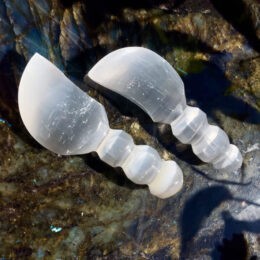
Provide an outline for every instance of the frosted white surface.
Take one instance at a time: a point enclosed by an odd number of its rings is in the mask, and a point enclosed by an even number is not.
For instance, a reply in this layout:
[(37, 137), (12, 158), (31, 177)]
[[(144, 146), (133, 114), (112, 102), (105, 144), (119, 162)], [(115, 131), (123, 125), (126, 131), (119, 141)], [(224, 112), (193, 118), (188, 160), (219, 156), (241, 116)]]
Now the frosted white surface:
[(79, 154), (88, 153), (96, 150), (98, 146), (109, 130), (108, 122), (106, 114), (102, 105), (89, 96), (75, 85), (56, 67), (46, 59), (38, 54), (35, 54), (27, 65), (22, 76), (19, 87), (18, 100), (20, 113), (23, 121), (27, 129), (30, 133), (41, 145), (54, 152), (60, 154)]
[(243, 160), (242, 156), (239, 150), (235, 145), (231, 144), (230, 144), (227, 150), (218, 158), (213, 162), (214, 167), (217, 169), (222, 169), (223, 171), (232, 172), (232, 171), (237, 169), (240, 168)]
[[(133, 151), (127, 159), (122, 166), (124, 170), (127, 177), (137, 184), (148, 184), (152, 182), (152, 181), (156, 176), (160, 170), (162, 161), (159, 155), (156, 150), (149, 146), (145, 145), (139, 145), (135, 147)], [(141, 172), (142, 174), (139, 173)]]
[(135, 145), (131, 136), (125, 132), (121, 130), (115, 130), (111, 129), (108, 134), (99, 147), (98, 146), (97, 152), (100, 158), (108, 164), (114, 167), (120, 166), (124, 163), (126, 159), (130, 154), (134, 148)]
[(187, 106), (183, 113), (175, 120), (171, 123), (172, 132), (182, 143), (189, 144), (193, 143), (201, 137), (204, 133), (207, 124), (207, 119), (206, 114), (202, 111), (200, 109)]
[(197, 142), (192, 145), (192, 148), (195, 154), (202, 160), (206, 162), (211, 162), (215, 161), (215, 159), (222, 155), (222, 152), (227, 150), (230, 144), (227, 136), (224, 131), (219, 128), (219, 127), (211, 125), (207, 125), (209, 126), (205, 129), (206, 134), (203, 135)]
[(187, 106), (184, 91), (184, 85), (178, 74), (168, 62), (156, 53), (148, 49), (140, 47), (126, 47), (110, 53), (100, 60), (90, 71), (87, 75), (95, 82), (118, 93), (127, 98), (139, 106), (149, 114), (153, 121), (171, 124), (173, 134), (182, 142), (188, 144), (192, 144), (193, 151), (202, 161), (213, 163), (214, 168), (227, 171), (234, 171), (241, 167), (242, 163), (242, 157), (237, 147), (230, 145), (228, 138), (224, 131), (218, 127), (209, 125), (205, 113), (199, 109)]
[(242, 161), (243, 160), (241, 154), (236, 146), (230, 144), (228, 137), (224, 131), (218, 127), (213, 125), (209, 125), (207, 121), (206, 114), (198, 108), (187, 106), (183, 113), (175, 120), (171, 124), (172, 131), (175, 136), (182, 142), (191, 144), (193, 151), (202, 161), (207, 162), (213, 163), (213, 168), (219, 169), (223, 171), (230, 172), (234, 171), (241, 167)]
[(171, 196), (176, 193), (182, 188), (183, 184), (183, 177), (182, 172), (178, 165), (173, 161), (163, 161), (162, 164), (161, 170), (161, 174), (158, 174), (154, 180), (148, 185), (151, 193), (161, 198), (166, 198)]
[[(97, 151), (101, 159), (112, 166), (119, 166), (123, 168), (128, 178), (134, 182), (140, 184), (150, 184), (153, 180), (153, 185), (156, 185), (156, 177), (160, 183), (152, 193), (161, 198), (166, 198), (173, 195), (180, 190), (180, 184), (183, 178), (182, 173), (173, 161), (169, 161), (166, 163), (173, 163), (175, 167), (167, 168), (161, 166), (165, 165), (156, 150), (148, 146), (142, 145), (135, 145), (131, 136), (123, 131), (110, 129), (104, 107), (81, 90), (75, 85), (57, 68), (47, 60), (38, 54), (35, 54), (28, 63), (23, 73), (19, 87), (18, 100), (21, 117), (26, 127), (32, 136), (42, 145), (53, 152), (66, 155), (71, 154), (79, 154)], [(169, 178), (169, 182), (162, 184), (161, 178), (157, 177), (162, 174), (163, 178)], [(175, 182), (172, 176), (175, 176)]]
[(155, 122), (171, 123), (183, 110), (186, 106), (183, 82), (177, 73), (168, 62), (158, 55), (150, 50), (142, 47), (126, 47), (110, 53), (103, 58), (89, 71), (88, 75), (93, 81), (118, 93), (128, 98), (146, 111)]

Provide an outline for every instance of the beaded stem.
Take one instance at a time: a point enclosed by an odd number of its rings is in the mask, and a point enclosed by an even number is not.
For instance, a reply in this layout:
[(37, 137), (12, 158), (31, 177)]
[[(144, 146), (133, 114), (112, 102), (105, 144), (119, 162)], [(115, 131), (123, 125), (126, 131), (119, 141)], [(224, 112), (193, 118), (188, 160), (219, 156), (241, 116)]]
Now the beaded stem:
[(179, 140), (183, 143), (192, 145), (193, 152), (204, 162), (212, 163), (214, 168), (219, 169), (223, 171), (231, 172), (236, 170), (241, 167), (242, 163), (242, 157), (240, 152), (238, 148), (234, 145), (229, 143), (229, 138), (223, 130), (217, 126), (212, 125), (208, 124), (207, 118), (205, 113), (201, 110), (199, 108), (187, 106), (181, 115), (171, 123), (172, 132), (176, 137)]
[(136, 184), (147, 184), (152, 194), (161, 198), (166, 198), (172, 196), (180, 190), (183, 184), (183, 177), (182, 172), (178, 165), (173, 161), (165, 161), (161, 159), (157, 151), (151, 147), (146, 145), (135, 145), (131, 136), (122, 130), (116, 130), (110, 129), (108, 133), (97, 149), (97, 152), (101, 160), (114, 167), (122, 167), (127, 177)]

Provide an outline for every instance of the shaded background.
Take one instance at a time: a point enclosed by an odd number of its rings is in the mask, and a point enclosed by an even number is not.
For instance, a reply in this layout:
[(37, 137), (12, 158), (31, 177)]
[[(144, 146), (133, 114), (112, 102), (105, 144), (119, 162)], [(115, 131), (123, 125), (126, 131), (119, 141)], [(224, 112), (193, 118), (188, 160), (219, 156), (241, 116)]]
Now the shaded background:
[[(260, 256), (260, 179), (259, 173), (260, 161), (259, 129), (260, 85), (260, 6), (258, 0), (186, 0), (166, 1), (158, 0), (126, 1), (106, 0), (86, 1), (38, 0), (32, 1), (2, 0), (0, 4), (0, 205), (0, 256), (4, 259), (102, 259), (255, 259)], [(20, 77), (28, 60), (35, 52), (39, 52), (63, 70), (68, 77), (94, 97), (106, 107), (111, 127), (123, 129), (132, 135), (137, 144), (148, 144), (157, 149), (163, 159), (175, 159), (183, 169), (185, 181), (183, 190), (175, 197), (165, 200), (154, 198), (145, 186), (138, 186), (128, 181), (121, 170), (108, 167), (94, 154), (79, 156), (60, 157), (44, 149), (31, 138), (21, 122), (17, 104), (17, 94)], [(149, 48), (157, 52), (173, 65), (183, 78), (188, 103), (199, 107), (207, 113), (210, 122), (223, 128), (243, 153), (244, 163), (240, 172), (228, 175), (220, 173), (198, 160), (192, 153), (190, 147), (179, 143), (172, 135), (168, 126), (155, 124), (132, 103), (103, 91), (98, 91), (84, 81), (85, 74), (98, 60), (111, 51), (121, 47), (137, 45)]]

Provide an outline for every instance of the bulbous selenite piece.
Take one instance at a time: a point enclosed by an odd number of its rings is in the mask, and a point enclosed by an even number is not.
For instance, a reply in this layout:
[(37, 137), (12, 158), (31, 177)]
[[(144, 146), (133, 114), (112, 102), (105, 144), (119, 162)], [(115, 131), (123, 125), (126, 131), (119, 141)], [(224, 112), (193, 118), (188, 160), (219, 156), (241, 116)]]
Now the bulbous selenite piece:
[(170, 123), (174, 135), (182, 142), (186, 144), (191, 144), (194, 152), (202, 161), (212, 163), (214, 168), (225, 171), (231, 172), (240, 168), (243, 160), (241, 154), (236, 146), (230, 144), (228, 137), (223, 130), (216, 126), (209, 125), (207, 119), (206, 114), (198, 108), (187, 106), (184, 91), (184, 85), (180, 77), (171, 65), (164, 59), (154, 52), (148, 49), (140, 47), (127, 47), (112, 52), (104, 57), (89, 71), (88, 76), (91, 80), (106, 88), (110, 89), (127, 98), (147, 112), (154, 122)]
[(163, 59), (157, 54), (148, 49), (139, 47), (126, 47), (110, 53), (104, 57), (89, 71), (88, 75), (93, 81), (126, 97), (146, 111), (155, 122), (171, 123), (183, 110), (186, 106), (186, 101), (184, 93), (184, 86), (180, 77), (177, 73), (167, 61)]
[(20, 113), (23, 121), (30, 134), (42, 145), (48, 149), (58, 154), (82, 154), (91, 152), (96, 150), (101, 141), (105, 136), (109, 129), (107, 117), (103, 106), (74, 85), (58, 68), (39, 54), (35, 54), (27, 65), (24, 71), (19, 85), (18, 100)]
[[(23, 73), (19, 87), (18, 100), (20, 113), (23, 121), (27, 129), (34, 138), (42, 145), (48, 149), (56, 153), (65, 155), (82, 154), (96, 151), (101, 159), (113, 167), (122, 167), (129, 179), (136, 183), (151, 185), (158, 188), (150, 189), (151, 193), (161, 198), (166, 198), (172, 196), (180, 190), (183, 182), (183, 176), (173, 161), (163, 161), (155, 150), (149, 146), (141, 145), (135, 145), (131, 136), (122, 130), (114, 130), (110, 129), (106, 113), (103, 106), (80, 89), (72, 82), (56, 67), (46, 59), (38, 54), (35, 54), (28, 63)], [(166, 163), (170, 163), (171, 167), (165, 168)]]

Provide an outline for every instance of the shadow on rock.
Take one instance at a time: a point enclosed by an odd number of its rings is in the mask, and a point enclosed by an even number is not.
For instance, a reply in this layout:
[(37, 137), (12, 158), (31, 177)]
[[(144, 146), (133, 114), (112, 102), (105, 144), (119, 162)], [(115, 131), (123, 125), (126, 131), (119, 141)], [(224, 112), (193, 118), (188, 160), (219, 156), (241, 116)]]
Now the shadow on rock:
[(127, 8), (138, 9), (142, 8), (145, 9), (149, 9), (168, 2), (170, 1), (160, 0), (145, 0), (141, 1), (135, 0), (126, 0), (122, 1), (112, 0), (99, 0), (95, 1), (89, 0), (85, 0), (87, 13), (87, 22), (93, 26), (97, 26), (101, 23), (105, 21), (106, 16), (110, 14), (117, 15), (119, 15), (122, 9)]
[(248, 259), (248, 247), (247, 242), (243, 234), (234, 234), (231, 240), (225, 239), (223, 239), (223, 244), (219, 246), (218, 245), (218, 250), (220, 253), (219, 257), (213, 257), (213, 259), (224, 259), (222, 260), (229, 259), (244, 260)]
[(61, 5), (66, 8), (70, 8), (74, 3), (80, 2), (80, 0), (60, 0)]
[(18, 87), (23, 70), (26, 66), (26, 62), (24, 58), (15, 51), (8, 51), (3, 57), (0, 62), (0, 116), (9, 123), (13, 131), (17, 134), (27, 143), (35, 147), (39, 148), (41, 147), (30, 135), (25, 128), (22, 121), (19, 113), (18, 104)]
[[(181, 215), (180, 223), (181, 227), (181, 257), (184, 258), (187, 250), (189, 246), (189, 244), (198, 232), (206, 218), (209, 217), (213, 210), (219, 206), (219, 205), (225, 201), (232, 199), (232, 195), (227, 188), (220, 186), (212, 186), (214, 187), (207, 188), (198, 192), (186, 202), (183, 211)], [(191, 222), (192, 217), (192, 224)]]
[(253, 182), (251, 181), (244, 183), (243, 181), (243, 177), (245, 176), (241, 175), (241, 177), (240, 182), (223, 179), (220, 179), (214, 178), (210, 176), (202, 171), (199, 170), (194, 167), (192, 167), (193, 173), (194, 173), (201, 176), (209, 181), (213, 181), (220, 184), (229, 185), (247, 186), (248, 186)]
[(217, 245), (215, 249), (213, 250), (212, 254), (212, 258), (216, 260), (221, 259), (225, 260), (230, 259), (242, 260), (251, 259), (249, 260), (257, 259), (257, 256), (249, 256), (248, 248), (248, 244), (244, 236), (243, 232), (248, 232), (256, 234), (260, 234), (260, 219), (253, 221), (243, 221), (234, 219), (228, 211), (223, 211), (222, 216), (224, 223), (224, 238), (221, 244)]
[[(194, 195), (186, 202), (180, 218), (181, 238), (181, 254), (180, 252), (181, 259), (186, 259), (190, 253), (188, 248), (194, 248), (193, 240), (198, 233), (206, 219), (210, 216), (213, 211), (217, 208), (224, 202), (230, 200), (241, 202), (246, 200), (239, 198), (233, 197), (229, 190), (222, 186), (213, 186), (199, 191)], [(229, 213), (223, 212), (223, 219), (225, 223), (224, 232), (224, 237), (228, 238), (230, 234), (241, 233), (247, 231), (254, 233), (260, 232), (260, 224), (259, 220), (253, 222), (247, 221), (239, 221), (232, 218)], [(252, 202), (247, 201), (248, 204), (254, 205), (259, 207), (260, 205)]]
[(222, 217), (225, 223), (224, 233), (224, 237), (229, 238), (235, 233), (239, 233), (248, 232), (258, 234), (260, 233), (260, 218), (254, 221), (237, 220), (233, 218), (231, 214), (227, 211), (223, 211), (222, 213)]
[(211, 2), (221, 15), (238, 31), (245, 36), (249, 43), (256, 51), (260, 52), (260, 41), (257, 37), (256, 33), (256, 29), (253, 22), (252, 18), (248, 12), (248, 8), (244, 1), (240, 0), (231, 0), (227, 1), (223, 0), (210, 0)]
[(226, 94), (227, 90), (231, 83), (225, 76), (223, 70), (220, 66), (225, 66), (225, 55), (229, 54), (221, 54), (220, 60), (222, 59), (224, 62), (217, 60), (221, 65), (217, 65), (212, 62), (204, 62), (204, 69), (199, 73), (190, 74), (184, 77), (183, 80), (184, 81), (187, 100), (195, 100), (200, 108), (215, 120), (217, 120), (214, 113), (219, 110), (223, 112), (227, 116), (235, 118), (243, 122), (244, 121), (256, 124), (260, 122), (260, 113), (254, 108), (240, 99), (232, 95)]
[(0, 61), (0, 83), (1, 81), (0, 88), (0, 112), (4, 119), (13, 125), (18, 122), (20, 118), (18, 108), (18, 86), (20, 78), (22, 71), (25, 66), (25, 62), (24, 58), (14, 51), (8, 51)]
[(93, 152), (94, 153), (86, 154), (81, 156), (84, 160), (86, 164), (96, 172), (98, 172), (117, 185), (122, 186), (126, 186), (130, 188), (131, 189), (143, 189), (143, 185), (137, 185), (130, 181), (125, 175), (122, 169), (120, 168), (114, 168), (105, 163), (106, 162), (101, 161), (97, 154)]

